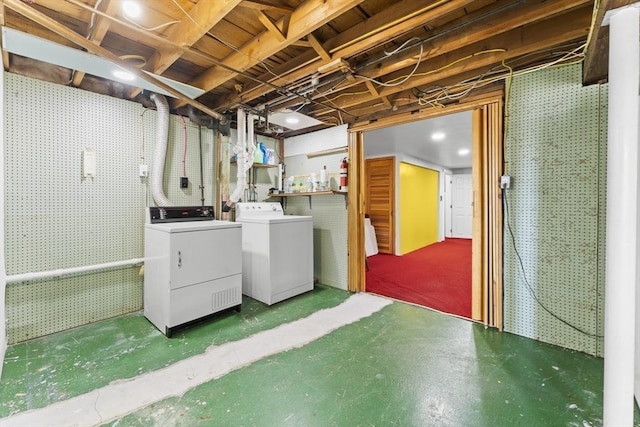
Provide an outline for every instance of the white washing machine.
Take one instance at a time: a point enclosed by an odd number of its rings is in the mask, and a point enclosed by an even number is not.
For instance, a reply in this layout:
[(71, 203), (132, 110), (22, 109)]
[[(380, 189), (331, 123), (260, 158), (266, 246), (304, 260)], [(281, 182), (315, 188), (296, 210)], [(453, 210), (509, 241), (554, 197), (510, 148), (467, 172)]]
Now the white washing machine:
[(213, 220), (213, 207), (151, 207), (150, 212), (150, 221), (145, 226), (144, 315), (165, 335), (170, 338), (174, 328), (223, 310), (233, 308), (239, 311), (242, 300), (242, 272), (241, 225), (233, 222)]
[(258, 203), (237, 203), (236, 208), (236, 221), (242, 224), (242, 288), (243, 294), (269, 305), (273, 304), (313, 289), (313, 224), (311, 216), (303, 216), (285, 215), (280, 203), (260, 202)]

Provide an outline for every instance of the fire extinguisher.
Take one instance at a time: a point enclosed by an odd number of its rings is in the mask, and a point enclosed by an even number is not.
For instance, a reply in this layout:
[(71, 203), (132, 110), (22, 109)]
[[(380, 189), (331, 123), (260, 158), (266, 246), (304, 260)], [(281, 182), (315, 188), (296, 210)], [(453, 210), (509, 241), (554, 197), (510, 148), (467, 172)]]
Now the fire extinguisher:
[(339, 174), (340, 180), (340, 191), (344, 191), (344, 192), (348, 191), (348, 162), (346, 157), (344, 158), (343, 158), (340, 164)]

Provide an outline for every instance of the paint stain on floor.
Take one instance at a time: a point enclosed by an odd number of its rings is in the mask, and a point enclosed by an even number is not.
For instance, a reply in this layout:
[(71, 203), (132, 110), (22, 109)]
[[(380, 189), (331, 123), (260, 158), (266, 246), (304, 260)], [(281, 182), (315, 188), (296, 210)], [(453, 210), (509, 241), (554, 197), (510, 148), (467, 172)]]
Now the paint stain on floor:
[[(602, 426), (602, 359), (485, 328), (480, 325), (413, 306), (395, 302), (370, 316), (340, 328), (302, 347), (271, 355), (217, 379), (203, 383), (178, 396), (156, 402), (105, 425), (122, 426), (228, 426), (232, 425), (255, 426), (462, 426)], [(87, 392), (99, 387), (157, 369), (202, 352), (209, 344), (234, 341), (306, 316), (322, 308), (335, 307), (349, 297), (348, 293), (319, 286), (315, 291), (270, 308), (249, 300), (240, 316), (231, 314), (182, 333), (170, 341), (161, 335), (140, 315), (118, 318), (11, 347), (7, 354), (0, 393), (0, 416), (40, 407)]]

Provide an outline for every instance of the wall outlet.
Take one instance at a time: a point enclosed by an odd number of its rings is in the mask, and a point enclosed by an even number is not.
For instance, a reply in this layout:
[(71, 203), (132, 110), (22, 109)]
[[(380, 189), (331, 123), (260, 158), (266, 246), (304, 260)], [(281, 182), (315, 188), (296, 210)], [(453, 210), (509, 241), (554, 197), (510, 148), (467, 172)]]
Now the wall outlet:
[(500, 188), (505, 189), (509, 189), (511, 185), (511, 176), (507, 175), (502, 175), (500, 178)]
[(148, 166), (144, 164), (140, 164), (139, 167), (139, 176), (142, 177), (147, 177), (148, 175)]

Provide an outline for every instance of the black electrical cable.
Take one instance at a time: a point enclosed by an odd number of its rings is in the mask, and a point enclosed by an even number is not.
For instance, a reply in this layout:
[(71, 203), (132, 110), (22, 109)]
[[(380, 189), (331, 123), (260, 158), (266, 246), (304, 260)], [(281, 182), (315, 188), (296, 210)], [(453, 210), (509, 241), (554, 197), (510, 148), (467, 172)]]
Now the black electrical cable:
[(561, 318), (561, 317), (554, 313), (543, 304), (535, 293), (528, 280), (522, 259), (518, 251), (515, 239), (515, 236), (512, 229), (509, 213), (508, 197), (507, 196), (508, 191), (505, 189), (502, 197), (505, 213), (507, 228), (511, 237), (513, 248), (519, 263), (520, 268), (522, 273), (523, 279), (530, 293), (538, 305), (551, 316), (567, 326), (587, 336), (597, 338), (603, 338), (604, 336), (588, 332), (580, 328)]

